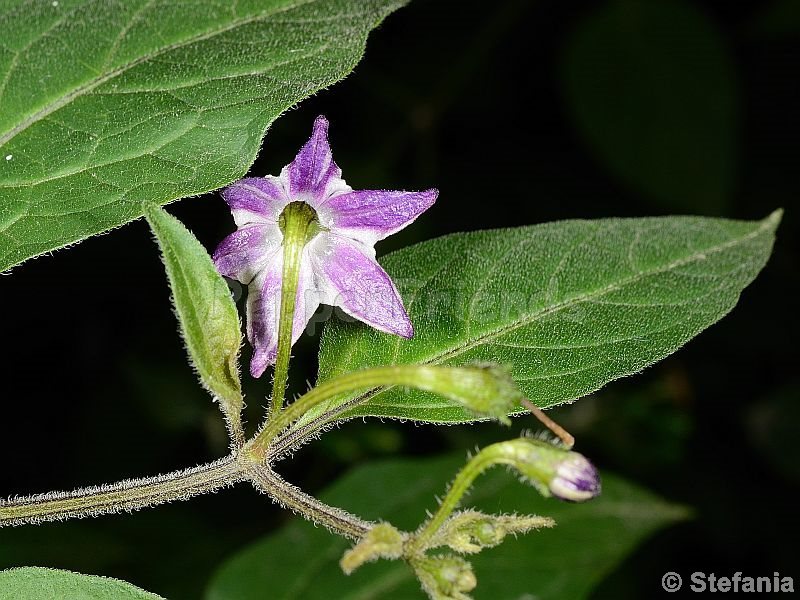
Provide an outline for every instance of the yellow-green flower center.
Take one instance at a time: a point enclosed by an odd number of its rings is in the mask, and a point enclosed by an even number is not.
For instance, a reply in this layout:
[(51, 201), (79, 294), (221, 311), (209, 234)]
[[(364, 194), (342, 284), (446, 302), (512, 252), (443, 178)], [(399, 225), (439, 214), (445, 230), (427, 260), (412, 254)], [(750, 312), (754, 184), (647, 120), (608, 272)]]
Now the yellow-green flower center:
[(320, 223), (315, 209), (305, 202), (301, 201), (295, 201), (288, 204), (281, 213), (278, 220), (278, 225), (286, 242), (288, 235), (297, 241), (302, 241), (302, 246), (310, 241), (320, 232), (326, 230)]

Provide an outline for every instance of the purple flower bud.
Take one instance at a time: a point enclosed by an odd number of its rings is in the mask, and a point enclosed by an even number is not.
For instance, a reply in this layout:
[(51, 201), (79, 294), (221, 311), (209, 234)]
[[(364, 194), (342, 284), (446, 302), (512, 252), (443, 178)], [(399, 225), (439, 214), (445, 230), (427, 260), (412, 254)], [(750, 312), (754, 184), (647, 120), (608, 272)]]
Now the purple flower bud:
[(577, 452), (571, 452), (557, 466), (555, 476), (550, 482), (549, 489), (554, 496), (566, 501), (579, 502), (589, 500), (599, 495), (601, 491), (601, 484), (599, 475), (596, 469), (587, 458)]
[(578, 502), (589, 500), (599, 495), (601, 491), (600, 477), (595, 467), (581, 454), (537, 439), (523, 437), (518, 439), (494, 444), (484, 449), (483, 453), (487, 453), (496, 462), (509, 464), (519, 471), (525, 481), (537, 488), (546, 498), (551, 495), (563, 500)]

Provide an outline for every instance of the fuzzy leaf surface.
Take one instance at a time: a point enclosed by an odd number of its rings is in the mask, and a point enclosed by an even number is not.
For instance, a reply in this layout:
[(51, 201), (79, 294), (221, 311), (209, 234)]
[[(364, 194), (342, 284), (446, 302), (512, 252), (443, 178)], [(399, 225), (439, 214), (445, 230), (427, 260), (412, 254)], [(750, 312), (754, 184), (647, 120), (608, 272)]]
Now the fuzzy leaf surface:
[[(320, 382), (353, 370), (380, 365), (415, 363), (457, 365), (486, 361), (509, 365), (523, 392), (541, 408), (568, 402), (595, 391), (611, 381), (637, 372), (670, 354), (728, 313), (735, 306), (743, 289), (754, 279), (769, 258), (781, 213), (777, 211), (762, 221), (740, 221), (694, 217), (671, 217), (564, 221), (518, 228), (455, 234), (425, 242), (389, 254), (381, 261), (400, 289), (417, 333), (410, 341), (384, 334), (357, 323), (334, 320), (326, 325), (320, 353)], [(396, 388), (377, 388), (363, 393), (340, 396), (306, 417), (296, 427), (358, 416), (375, 416), (435, 422), (463, 422), (474, 420), (463, 410), (429, 393)]]
[(204, 387), (214, 395), (227, 419), (238, 424), (243, 404), (243, 398), (238, 369), (238, 355), (243, 340), (237, 310), (226, 282), (218, 272), (204, 247), (182, 223), (157, 205), (147, 204), (143, 210), (160, 246), (171, 289), (175, 309), (190, 358)]
[(162, 203), (216, 189), (242, 176), (253, 162), (267, 127), (284, 111), (315, 92), (347, 76), (362, 56), (368, 32), (404, 0), (262, 0), (174, 2), (170, 0), (74, 0), (46, 1), (0, 0), (0, 272), (33, 257), (140, 218), (142, 201)]
[(164, 600), (159, 596), (145, 591), (126, 582), (114, 579), (80, 574), (66, 571), (32, 567), (0, 571), (0, 600), (52, 600), (57, 598), (68, 600)]

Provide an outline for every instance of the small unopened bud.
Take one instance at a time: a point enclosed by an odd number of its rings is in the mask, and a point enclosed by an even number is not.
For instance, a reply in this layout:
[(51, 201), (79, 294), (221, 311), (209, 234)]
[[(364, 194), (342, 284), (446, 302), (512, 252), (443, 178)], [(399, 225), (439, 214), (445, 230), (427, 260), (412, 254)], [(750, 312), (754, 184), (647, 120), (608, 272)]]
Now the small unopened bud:
[(476, 553), (486, 548), (497, 546), (510, 534), (518, 534), (545, 527), (551, 527), (556, 523), (550, 518), (531, 515), (488, 515), (478, 511), (468, 510), (453, 515), (435, 535), (427, 547), (432, 548), (443, 546), (447, 546), (460, 553)]
[(472, 600), (467, 593), (473, 590), (477, 584), (477, 580), (472, 570), (470, 563), (458, 557), (450, 555), (437, 556), (421, 558), (413, 561), (412, 565), (423, 588), (432, 600)]
[(505, 424), (511, 424), (508, 416), (518, 405), (523, 395), (511, 377), (509, 370), (499, 365), (489, 364), (477, 364), (463, 367), (419, 367), (415, 377), (415, 386), (437, 393), (459, 403), (478, 416), (495, 418)]
[(404, 535), (389, 523), (381, 523), (376, 525), (352, 548), (345, 553), (340, 561), (340, 565), (344, 573), (348, 575), (365, 563), (374, 561), (381, 558), (392, 559), (399, 559), (403, 553)]
[(601, 484), (599, 475), (595, 467), (583, 455), (570, 451), (570, 456), (559, 464), (556, 471), (556, 475), (550, 483), (550, 490), (554, 496), (568, 501), (579, 502), (592, 499), (601, 493)]
[(528, 438), (521, 438), (493, 445), (497, 453), (503, 456), (503, 462), (507, 462), (517, 469), (526, 481), (535, 486), (545, 496), (554, 496), (561, 499), (576, 502), (586, 501), (600, 495), (601, 487), (599, 474), (593, 465), (582, 454), (560, 448), (539, 440)]

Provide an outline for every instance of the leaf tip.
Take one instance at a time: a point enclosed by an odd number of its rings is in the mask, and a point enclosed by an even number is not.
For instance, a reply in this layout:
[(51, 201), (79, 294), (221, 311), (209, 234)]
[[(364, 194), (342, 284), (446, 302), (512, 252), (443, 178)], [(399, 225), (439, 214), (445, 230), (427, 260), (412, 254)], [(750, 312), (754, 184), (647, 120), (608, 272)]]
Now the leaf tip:
[(781, 222), (783, 217), (784, 212), (784, 208), (778, 208), (768, 215), (763, 221), (765, 224), (769, 225), (772, 230), (776, 229)]

